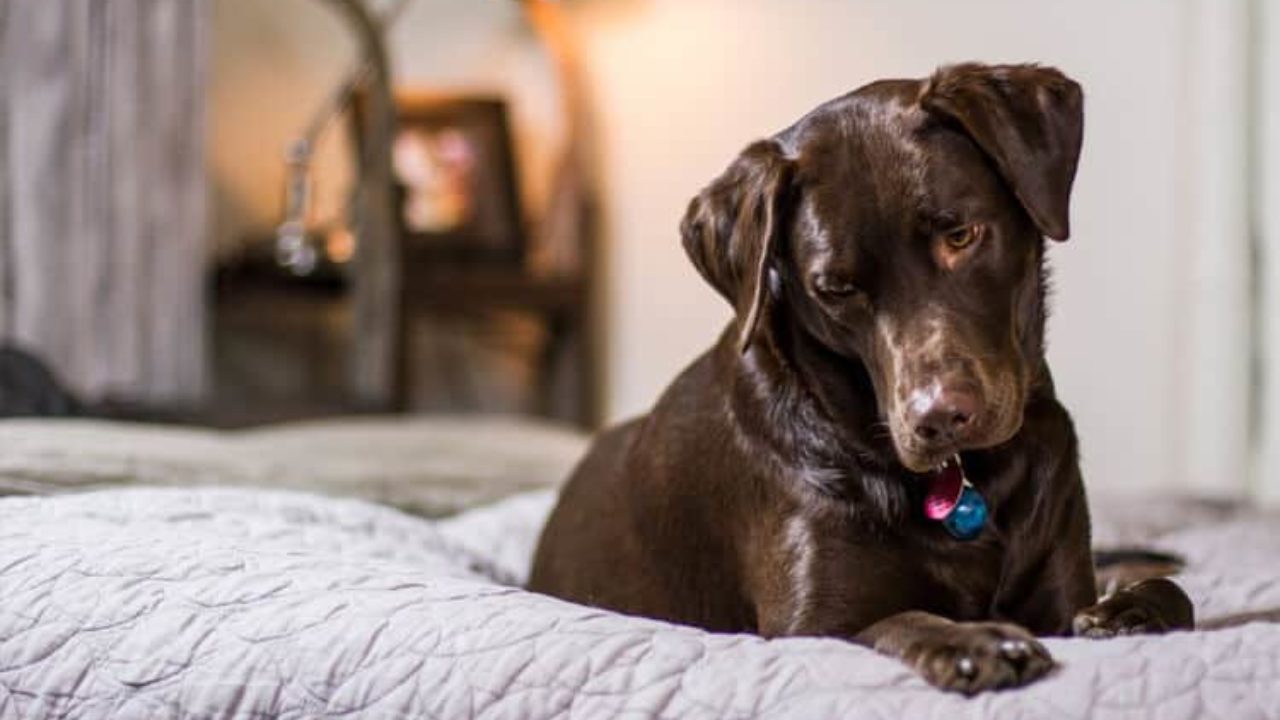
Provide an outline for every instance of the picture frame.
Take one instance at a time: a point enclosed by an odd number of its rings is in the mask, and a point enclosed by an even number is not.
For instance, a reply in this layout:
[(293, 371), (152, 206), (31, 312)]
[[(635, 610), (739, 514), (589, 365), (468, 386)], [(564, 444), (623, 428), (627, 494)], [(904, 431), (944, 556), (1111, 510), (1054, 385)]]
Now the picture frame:
[(523, 259), (527, 243), (506, 101), (493, 96), (404, 93), (396, 95), (397, 123), (392, 152), (392, 170), (397, 183), (397, 217), (406, 253), (414, 257), (481, 262), (518, 263)]

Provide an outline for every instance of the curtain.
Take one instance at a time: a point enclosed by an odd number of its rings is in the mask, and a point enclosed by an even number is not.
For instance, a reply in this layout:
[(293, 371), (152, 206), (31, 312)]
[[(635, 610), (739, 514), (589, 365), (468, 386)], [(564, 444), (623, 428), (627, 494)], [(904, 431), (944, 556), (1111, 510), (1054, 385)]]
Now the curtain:
[(1259, 293), (1258, 327), (1261, 337), (1256, 353), (1255, 373), (1261, 382), (1257, 403), (1259, 445), (1254, 461), (1253, 481), (1257, 495), (1270, 506), (1280, 507), (1280, 425), (1280, 9), (1275, 0), (1252, 2), (1250, 48), (1257, 67), (1253, 74), (1254, 106), (1250, 184), (1257, 242), (1253, 258)]
[(0, 338), (22, 346), (46, 360), (73, 389), (88, 399), (110, 398), (152, 403), (180, 403), (198, 400), (206, 385), (206, 184), (204, 163), (205, 65), (209, 0), (0, 0)]

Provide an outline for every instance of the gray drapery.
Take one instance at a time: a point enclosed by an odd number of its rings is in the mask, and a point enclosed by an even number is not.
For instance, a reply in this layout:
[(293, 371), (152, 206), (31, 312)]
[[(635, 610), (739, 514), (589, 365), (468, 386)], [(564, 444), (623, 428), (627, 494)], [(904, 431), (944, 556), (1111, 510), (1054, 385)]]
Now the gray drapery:
[(198, 400), (206, 385), (206, 291), (205, 63), (209, 14), (208, 0), (0, 0), (0, 337), (23, 345), (51, 364), (71, 387), (90, 399), (108, 397), (158, 404)]

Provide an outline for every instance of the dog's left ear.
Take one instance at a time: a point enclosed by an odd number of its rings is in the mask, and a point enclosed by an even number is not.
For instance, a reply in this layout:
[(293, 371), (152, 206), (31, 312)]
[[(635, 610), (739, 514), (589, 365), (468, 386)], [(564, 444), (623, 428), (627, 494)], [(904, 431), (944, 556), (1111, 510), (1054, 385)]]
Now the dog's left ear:
[(929, 81), (919, 101), (926, 111), (955, 120), (992, 160), (1042, 234), (1058, 241), (1069, 237), (1069, 199), (1081, 148), (1083, 129), (1083, 100), (1081, 86), (1055, 69), (1030, 65), (1000, 65), (965, 64), (941, 68)]
[(754, 335), (768, 291), (768, 271), (784, 221), (792, 174), (792, 162), (785, 158), (781, 147), (774, 140), (760, 140), (747, 147), (723, 173), (692, 200), (681, 223), (682, 243), (689, 257), (702, 276), (735, 307), (739, 325), (738, 351), (745, 353)]

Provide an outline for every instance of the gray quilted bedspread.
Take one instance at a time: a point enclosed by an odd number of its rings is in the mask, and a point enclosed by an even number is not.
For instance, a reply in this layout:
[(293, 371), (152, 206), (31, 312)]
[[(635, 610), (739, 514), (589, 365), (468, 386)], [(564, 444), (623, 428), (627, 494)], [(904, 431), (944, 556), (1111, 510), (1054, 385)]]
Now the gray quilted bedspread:
[[(1161, 718), (1280, 718), (1280, 625), (1257, 623), (1220, 630), (1108, 641), (1050, 640), (1048, 646), (1062, 664), (1054, 676), (1031, 687), (967, 699), (934, 691), (898, 664), (841, 641), (720, 635), (611, 614), (534, 595), (496, 581), (522, 579), (550, 494), (534, 493), (435, 523), (362, 502), (291, 493), (228, 489), (137, 488), (44, 498), (0, 500), (0, 716), (8, 718), (303, 718), (326, 717), (421, 718), (787, 717), (792, 718)], [(1177, 522), (1142, 539), (1191, 557), (1183, 581), (1206, 616), (1280, 607), (1280, 532), (1273, 517), (1204, 517), (1184, 530)]]

